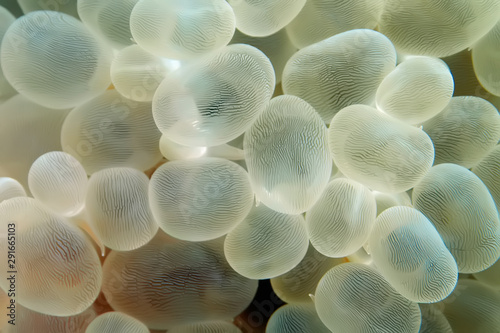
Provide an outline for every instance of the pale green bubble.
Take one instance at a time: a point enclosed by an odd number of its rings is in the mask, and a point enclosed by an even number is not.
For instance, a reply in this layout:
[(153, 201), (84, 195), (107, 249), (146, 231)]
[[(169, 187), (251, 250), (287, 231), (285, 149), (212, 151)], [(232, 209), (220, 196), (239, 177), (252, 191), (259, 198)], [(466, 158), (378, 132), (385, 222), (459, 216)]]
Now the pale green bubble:
[(318, 199), (325, 187), (330, 176), (332, 165), (332, 161), (328, 150), (327, 137), (327, 129), (319, 116), (309, 104), (297, 97), (288, 95), (274, 97), (266, 108), (263, 113), (245, 134), (244, 143), (245, 158), (254, 192), (257, 199), (276, 211), (288, 214), (299, 214), (311, 208)]
[(446, 247), (439, 234), (430, 221), (422, 213), (410, 207), (396, 206), (386, 210), (377, 217), (369, 239), (369, 247), (374, 263), (379, 271), (396, 290), (407, 298), (415, 302), (424, 303), (437, 302), (447, 297), (454, 290), (458, 276), (457, 265), (453, 257)]
[(423, 213), (434, 225), (449, 250), (456, 260), (460, 273), (473, 273), (481, 271), (494, 264), (500, 255), (500, 222), (495, 204), (488, 190), (484, 184), (474, 173), (459, 165), (445, 163), (433, 167), (422, 180), (413, 190), (412, 196), (414, 207)]
[(112, 56), (110, 48), (92, 34), (80, 21), (69, 15), (52, 11), (36, 11), (25, 15), (17, 20), (10, 26), (3, 39), (0, 57), (4, 74), (11, 85), (19, 92), (31, 100), (46, 107), (63, 109), (76, 106), (104, 92), (110, 83), (109, 69)]
[(130, 168), (109, 168), (94, 173), (90, 178), (86, 195), (86, 211), (89, 217), (88, 222), (92, 229), (105, 246), (111, 249), (121, 251), (129, 251), (141, 247), (152, 239), (158, 230), (158, 226), (149, 207), (148, 191), (149, 179), (140, 171)]

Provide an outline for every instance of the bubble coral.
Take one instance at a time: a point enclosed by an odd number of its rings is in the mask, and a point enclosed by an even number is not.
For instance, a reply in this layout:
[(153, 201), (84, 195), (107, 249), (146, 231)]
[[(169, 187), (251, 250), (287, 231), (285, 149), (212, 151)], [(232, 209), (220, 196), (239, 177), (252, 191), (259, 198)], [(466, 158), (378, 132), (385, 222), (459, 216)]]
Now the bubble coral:
[(2, 0), (0, 16), (0, 252), (7, 255), (1, 260), (0, 303), (17, 324), (0, 322), (1, 332), (40, 333), (141, 332), (227, 333), (248, 332), (377, 332), (398, 333), (497, 332), (499, 328), (498, 274), (500, 246), (498, 142), (500, 138), (498, 74), (498, 41), (500, 4), (498, 0), (56, 0)]

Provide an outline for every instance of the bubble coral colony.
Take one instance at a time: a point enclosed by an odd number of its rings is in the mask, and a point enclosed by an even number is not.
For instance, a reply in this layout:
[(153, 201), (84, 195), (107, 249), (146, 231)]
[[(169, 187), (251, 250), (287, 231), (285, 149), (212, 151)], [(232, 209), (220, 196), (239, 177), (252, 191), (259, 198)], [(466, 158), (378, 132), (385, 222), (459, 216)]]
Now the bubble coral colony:
[(0, 332), (7, 333), (365, 333), (500, 333), (500, 113), (500, 0), (17, 0), (0, 0)]

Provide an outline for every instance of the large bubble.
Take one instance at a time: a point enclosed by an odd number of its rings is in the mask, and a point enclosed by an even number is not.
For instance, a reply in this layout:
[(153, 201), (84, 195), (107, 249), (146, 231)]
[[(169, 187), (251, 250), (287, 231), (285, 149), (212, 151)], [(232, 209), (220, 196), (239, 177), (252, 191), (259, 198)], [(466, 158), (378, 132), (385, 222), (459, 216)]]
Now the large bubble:
[(256, 194), (257, 199), (276, 211), (288, 214), (299, 214), (309, 209), (318, 199), (326, 184), (332, 170), (332, 163), (327, 144), (327, 129), (316, 112), (309, 104), (294, 96), (285, 95), (273, 98), (263, 113), (246, 133), (244, 139), (244, 146), (245, 158), (253, 188)]
[(66, 14), (52, 11), (35, 11), (20, 18), (11, 25), (4, 36), (0, 53), (1, 64), (5, 76), (11, 85), (19, 92), (31, 100), (46, 107), (61, 109), (73, 107), (82, 103), (102, 93), (110, 84), (109, 68), (111, 63), (111, 49), (93, 35), (80, 21)]

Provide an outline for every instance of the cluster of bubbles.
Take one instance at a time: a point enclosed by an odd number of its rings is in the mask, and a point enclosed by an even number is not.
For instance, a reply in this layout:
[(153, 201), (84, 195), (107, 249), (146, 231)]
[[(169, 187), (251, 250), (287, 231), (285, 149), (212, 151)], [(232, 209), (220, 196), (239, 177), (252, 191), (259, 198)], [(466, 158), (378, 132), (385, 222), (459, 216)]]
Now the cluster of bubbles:
[[(270, 317), (266, 333), (316, 332), (491, 333), (500, 331), (500, 112), (500, 0), (359, 0), (61, 0), (48, 1), (20, 0), (0, 2), (0, 72), (0, 254), (15, 250), (17, 324), (4, 324), (1, 332), (38, 333), (235, 333), (243, 331), (232, 322), (253, 301), (260, 279), (270, 279), (274, 292), (287, 303)], [(10, 304), (8, 271), (12, 271), (5, 256), (0, 261), (0, 304)], [(8, 237), (7, 226), (15, 224), (15, 241)]]

